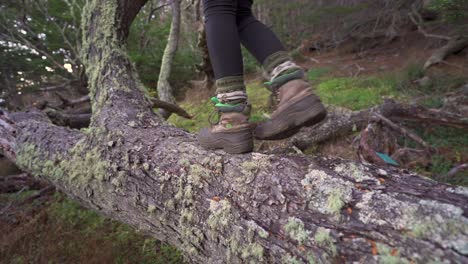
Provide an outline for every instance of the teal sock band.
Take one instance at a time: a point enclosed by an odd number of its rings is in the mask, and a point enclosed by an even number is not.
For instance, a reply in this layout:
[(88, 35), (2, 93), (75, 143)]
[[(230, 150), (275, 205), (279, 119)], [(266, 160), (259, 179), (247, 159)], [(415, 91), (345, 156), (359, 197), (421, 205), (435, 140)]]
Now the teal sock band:
[(273, 93), (283, 85), (292, 80), (305, 78), (304, 77), (304, 71), (302, 70), (297, 70), (297, 69), (293, 71), (288, 73), (285, 73), (279, 76), (270, 82), (266, 82), (265, 84)]
[(248, 101), (238, 102), (233, 102), (225, 103), (227, 102), (222, 102), (216, 97), (212, 97), (211, 100), (215, 105), (215, 107), (219, 112), (224, 113), (233, 112), (237, 112), (247, 114), (251, 113), (250, 112), (250, 105), (246, 102)]

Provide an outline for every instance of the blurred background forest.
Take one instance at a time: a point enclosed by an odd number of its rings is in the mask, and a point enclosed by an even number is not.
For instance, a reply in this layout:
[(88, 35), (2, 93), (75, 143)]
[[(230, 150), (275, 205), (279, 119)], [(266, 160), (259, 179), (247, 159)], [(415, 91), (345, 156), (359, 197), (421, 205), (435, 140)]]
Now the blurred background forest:
[[(307, 77), (328, 106), (346, 111), (359, 111), (380, 105), (387, 99), (452, 113), (468, 118), (468, 0), (294, 0), (288, 1), (254, 0), (254, 11), (257, 17), (277, 33), (293, 56), (307, 71)], [(0, 158), (0, 263), (82, 262), (153, 263), (183, 263), (182, 258), (177, 250), (147, 237), (126, 226), (102, 217), (81, 207), (46, 185), (30, 179), (5, 160)], [(57, 108), (87, 95), (87, 79), (80, 61), (81, 15), (85, 0), (3, 0), (0, 4), (0, 106), (16, 110), (37, 107), (47, 110), (50, 116), (58, 115)], [(212, 108), (208, 99), (213, 92), (212, 81), (204, 43), (202, 9), (200, 0), (181, 0), (180, 5), (180, 33), (171, 73), (168, 80), (178, 104), (194, 117), (190, 119), (172, 115), (168, 122), (193, 132), (207, 125)], [(150, 0), (140, 13), (132, 26), (128, 43), (128, 51), (149, 94), (158, 98), (158, 81), (173, 18), (173, 0)], [(436, 150), (429, 156), (419, 155), (407, 157), (401, 166), (440, 181), (467, 186), (468, 140), (466, 128), (405, 123), (415, 134)], [(264, 120), (270, 109), (268, 102), (269, 93), (263, 86), (262, 70), (252, 56), (243, 49), (249, 96), (254, 106), (252, 121)], [(335, 156), (357, 160), (353, 142), (358, 132), (304, 149), (304, 153), (312, 155)], [(415, 148), (418, 144), (401, 136), (398, 144), (407, 148)]]

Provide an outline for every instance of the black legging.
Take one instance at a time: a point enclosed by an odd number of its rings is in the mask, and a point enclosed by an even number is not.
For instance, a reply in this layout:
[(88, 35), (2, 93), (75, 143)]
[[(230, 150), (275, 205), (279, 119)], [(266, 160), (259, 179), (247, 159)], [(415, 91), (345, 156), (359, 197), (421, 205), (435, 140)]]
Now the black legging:
[(257, 20), (253, 15), (251, 9), (253, 0), (204, 0), (204, 12), (206, 20), (206, 27), (208, 47), (211, 61), (216, 79), (232, 76), (239, 76), (243, 75), (243, 63), (240, 45), (241, 42), (260, 63), (264, 62), (266, 58), (276, 52), (285, 50), (283, 45), (273, 32), (266, 26)]

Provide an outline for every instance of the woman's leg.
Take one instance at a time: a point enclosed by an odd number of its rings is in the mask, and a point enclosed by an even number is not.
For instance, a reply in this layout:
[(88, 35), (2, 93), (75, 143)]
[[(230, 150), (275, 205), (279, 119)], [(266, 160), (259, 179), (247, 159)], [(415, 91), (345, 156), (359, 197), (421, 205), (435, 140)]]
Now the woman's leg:
[(233, 76), (242, 76), (243, 72), (243, 68), (242, 59), (239, 36), (236, 22), (237, 4), (237, 0), (204, 0), (204, 11), (206, 27), (207, 41), (210, 57), (216, 79)]
[[(237, 25), (240, 39), (242, 43), (257, 60), (260, 63), (266, 67), (265, 63), (268, 63), (270, 68), (275, 63), (279, 64), (290, 59), (282, 43), (272, 30), (255, 18), (251, 9), (253, 1), (251, 0), (238, 0), (237, 19)], [(270, 72), (272, 69), (265, 68), (266, 72)]]
[(309, 83), (303, 80), (304, 74), (303, 70), (293, 62), (280, 41), (272, 31), (254, 17), (251, 10), (253, 0), (238, 0), (237, 19), (237, 23), (240, 39), (242, 43), (256, 58), (262, 65), (270, 80), (270, 90), (277, 96), (278, 102), (277, 108), (272, 114), (272, 119), (258, 125), (255, 130), (255, 136), (260, 139), (283, 139), (297, 132), (300, 127), (314, 124), (322, 120), (326, 115), (326, 111), (319, 98), (311, 91)]
[(198, 136), (198, 140), (204, 148), (213, 149), (223, 149), (227, 152), (232, 153), (239, 153), (250, 152), (253, 147), (253, 139), (251, 126), (248, 122), (248, 116), (250, 111), (250, 107), (247, 101), (247, 96), (243, 76), (243, 64), (236, 16), (237, 12), (237, 0), (204, 0), (204, 9), (208, 49), (216, 80), (216, 97), (212, 98), (218, 111), (221, 113), (218, 124), (201, 130)]

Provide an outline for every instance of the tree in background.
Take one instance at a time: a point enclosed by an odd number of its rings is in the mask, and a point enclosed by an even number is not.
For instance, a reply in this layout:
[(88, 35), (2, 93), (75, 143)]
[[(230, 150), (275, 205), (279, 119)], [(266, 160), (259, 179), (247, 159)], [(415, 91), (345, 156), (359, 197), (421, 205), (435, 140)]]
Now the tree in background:
[[(164, 51), (167, 45), (172, 22), (171, 1), (158, 1), (154, 0), (148, 2), (136, 18), (131, 27), (128, 44), (129, 55), (135, 64), (142, 81), (152, 94), (156, 94), (159, 75), (163, 61)], [(191, 18), (186, 17), (186, 6), (188, 1), (181, 1), (181, 13), (183, 13), (181, 28), (181, 33), (179, 38), (177, 51), (174, 56), (171, 69), (171, 74), (167, 79), (173, 88), (174, 96), (182, 96), (189, 81), (197, 78), (195, 66), (200, 57), (200, 52), (194, 48), (196, 39), (195, 30), (192, 23), (184, 23)]]
[[(168, 38), (167, 45), (164, 52), (163, 56), (157, 85), (158, 95), (161, 100), (171, 103), (175, 103), (174, 91), (170, 84), (168, 79), (171, 75), (173, 61), (177, 50), (180, 36), (181, 18), (181, 0), (172, 0), (171, 6), (172, 14), (172, 19), (170, 32)], [(163, 109), (160, 110), (163, 117), (166, 119), (170, 117), (171, 113)]]

